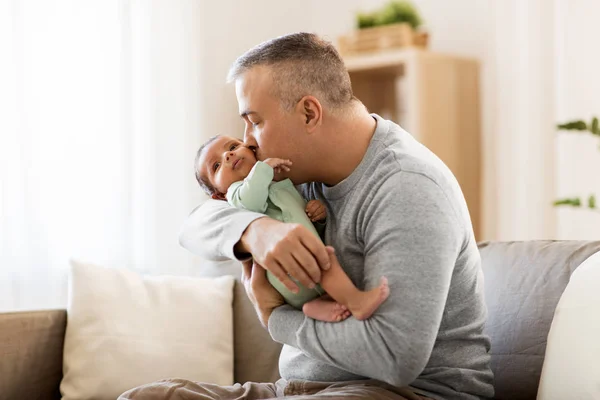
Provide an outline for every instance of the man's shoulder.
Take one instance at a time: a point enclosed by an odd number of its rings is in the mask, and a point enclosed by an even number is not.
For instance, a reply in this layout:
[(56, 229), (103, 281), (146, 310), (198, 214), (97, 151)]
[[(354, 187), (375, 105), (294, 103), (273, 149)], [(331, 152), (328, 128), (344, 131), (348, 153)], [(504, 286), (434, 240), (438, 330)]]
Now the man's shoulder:
[[(372, 173), (367, 175), (367, 179), (402, 180), (415, 182), (430, 181), (444, 190), (456, 190), (456, 178), (442, 160), (430, 150), (419, 142), (409, 133), (393, 122), (388, 121), (390, 126), (388, 134), (380, 144), (379, 150), (374, 160)], [(393, 184), (390, 181), (387, 185)]]
[(383, 149), (373, 164), (371, 171), (362, 178), (373, 183), (378, 181), (379, 185), (392, 189), (405, 191), (415, 189), (420, 189), (422, 185), (429, 186), (429, 184), (445, 188), (448, 182), (455, 179), (453, 175), (441, 161), (437, 162), (433, 158), (426, 155), (419, 154), (408, 149), (396, 146), (390, 146)]

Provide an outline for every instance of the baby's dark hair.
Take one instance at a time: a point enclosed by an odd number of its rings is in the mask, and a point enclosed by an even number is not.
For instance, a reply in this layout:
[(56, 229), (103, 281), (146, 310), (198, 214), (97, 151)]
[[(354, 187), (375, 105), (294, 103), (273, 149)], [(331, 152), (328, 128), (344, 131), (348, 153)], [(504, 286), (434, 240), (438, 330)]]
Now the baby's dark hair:
[(212, 137), (207, 141), (201, 145), (196, 154), (194, 165), (194, 171), (195, 177), (201, 188), (210, 196), (216, 192), (216, 190), (208, 180), (200, 174), (200, 168), (199, 161), (203, 151), (208, 145), (217, 139), (220, 136), (218, 135)]

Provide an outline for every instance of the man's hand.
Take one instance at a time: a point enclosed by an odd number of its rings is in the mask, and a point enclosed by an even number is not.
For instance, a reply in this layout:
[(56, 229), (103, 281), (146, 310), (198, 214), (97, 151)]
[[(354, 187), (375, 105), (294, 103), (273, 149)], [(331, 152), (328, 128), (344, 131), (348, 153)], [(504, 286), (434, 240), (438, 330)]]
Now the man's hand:
[(292, 163), (290, 160), (277, 158), (268, 158), (263, 161), (263, 162), (267, 164), (273, 168), (275, 173), (289, 172), (291, 167)]
[(330, 267), (329, 256), (322, 241), (305, 227), (299, 224), (284, 223), (270, 218), (264, 217), (253, 221), (246, 229), (236, 247), (236, 252), (251, 253), (255, 261), (265, 269), (269, 271), (292, 292), (297, 292), (298, 286), (290, 279), (290, 275), (308, 288), (312, 288), (315, 284), (320, 282), (321, 276), (321, 269), (326, 270)]
[(241, 280), (244, 285), (247, 295), (252, 303), (263, 326), (268, 329), (268, 321), (274, 309), (286, 303), (281, 294), (271, 285), (267, 279), (265, 269), (259, 265), (250, 260), (244, 262)]
[(317, 200), (310, 200), (307, 204), (305, 211), (312, 222), (320, 221), (325, 219), (327, 214), (326, 207), (321, 201)]

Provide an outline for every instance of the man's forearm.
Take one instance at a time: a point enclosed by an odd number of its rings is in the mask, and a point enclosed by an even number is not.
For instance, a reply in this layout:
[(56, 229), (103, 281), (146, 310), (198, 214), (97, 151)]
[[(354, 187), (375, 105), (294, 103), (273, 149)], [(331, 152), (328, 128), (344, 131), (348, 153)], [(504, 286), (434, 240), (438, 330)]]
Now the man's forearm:
[(256, 240), (257, 234), (257, 230), (260, 230), (260, 225), (265, 222), (266, 217), (263, 216), (263, 218), (258, 218), (251, 222), (246, 228), (237, 242), (234, 247), (234, 253), (238, 259), (242, 259), (246, 258), (251, 255), (251, 243)]

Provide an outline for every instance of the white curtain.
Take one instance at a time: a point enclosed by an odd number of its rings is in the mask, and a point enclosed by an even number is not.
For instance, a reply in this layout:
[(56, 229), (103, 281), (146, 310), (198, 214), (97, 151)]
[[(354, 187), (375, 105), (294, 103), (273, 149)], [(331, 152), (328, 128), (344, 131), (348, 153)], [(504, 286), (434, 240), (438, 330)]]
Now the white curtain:
[(178, 245), (177, 234), (183, 219), (203, 198), (193, 179), (192, 162), (196, 148), (202, 141), (200, 130), (201, 93), (200, 83), (202, 46), (200, 31), (202, 2), (178, 0), (107, 0), (99, 1), (65, 0), (3, 0), (0, 7), (0, 311), (62, 307), (66, 305), (66, 284), (70, 257), (109, 266), (133, 268), (146, 273), (195, 274), (197, 261)]
[(552, 201), (560, 197), (571, 197), (593, 193), (600, 196), (600, 180), (596, 171), (600, 170), (600, 155), (597, 138), (570, 133), (558, 133), (555, 124), (572, 119), (591, 120), (592, 115), (600, 115), (600, 81), (597, 77), (600, 66), (600, 55), (597, 51), (598, 19), (600, 4), (595, 0), (528, 0), (492, 1), (493, 20), (486, 59), (486, 94), (492, 144), (487, 155), (493, 157), (494, 179), (485, 182), (495, 184), (486, 199), (494, 203), (486, 206), (494, 212), (486, 214), (495, 227), (487, 236), (500, 240), (565, 239), (599, 240), (600, 236), (600, 213), (586, 210), (552, 207)]
[[(600, 55), (597, 42), (600, 32), (598, 21), (600, 17), (600, 2), (593, 0), (554, 0), (555, 5), (557, 33), (555, 37), (557, 79), (556, 84), (556, 111), (557, 121), (562, 122), (574, 119), (582, 119), (589, 123), (594, 115), (600, 119)], [(600, 202), (600, 138), (587, 134), (562, 133), (557, 135), (556, 148), (556, 197), (571, 197), (580, 196), (585, 200), (593, 192)], [(557, 214), (557, 235), (559, 239), (600, 240), (600, 208), (594, 212), (565, 208), (560, 208)]]
[(490, 32), (488, 51), (485, 60), (487, 116), (490, 127), (489, 135), (491, 142), (487, 155), (493, 166), (494, 176), (485, 183), (491, 193), (486, 196), (488, 212), (488, 224), (494, 219), (495, 231), (488, 232), (489, 237), (501, 240), (552, 239), (555, 235), (555, 211), (551, 205), (554, 195), (554, 147), (555, 137), (554, 90), (555, 86), (554, 23), (554, 10), (551, 2), (544, 0), (507, 0), (492, 2), (493, 21)]

